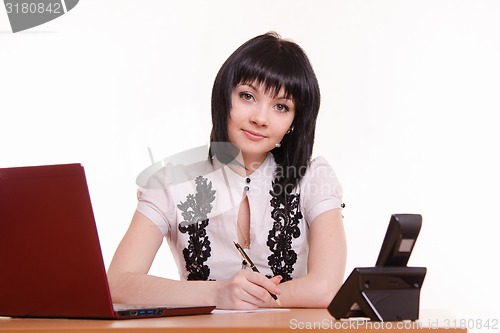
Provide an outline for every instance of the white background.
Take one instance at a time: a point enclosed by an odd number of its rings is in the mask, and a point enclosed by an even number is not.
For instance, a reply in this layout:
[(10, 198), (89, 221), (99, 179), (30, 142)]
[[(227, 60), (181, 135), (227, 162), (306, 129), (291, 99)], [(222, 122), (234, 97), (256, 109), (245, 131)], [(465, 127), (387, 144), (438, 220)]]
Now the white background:
[[(73, 10), (58, 19), (25, 32), (12, 34), (4, 8), (0, 7), (0, 167), (78, 162), (85, 165), (106, 266), (128, 225), (136, 204), (135, 176), (150, 163), (147, 147), (151, 147), (156, 160), (208, 142), (210, 127), (210, 97), (212, 82), (221, 64), (234, 49), (253, 36), (272, 30), (299, 43), (310, 57), (323, 93), (314, 155), (324, 155), (334, 167), (345, 189), (345, 223), (349, 247), (347, 274), (355, 267), (374, 265), (391, 213), (422, 213), (423, 226), (409, 265), (429, 268), (421, 293), (421, 308), (450, 310), (458, 319), (499, 319), (497, 272), (500, 176), (498, 114), (500, 107), (500, 1), (471, 0), (393, 1), (262, 1), (178, 1), (82, 0)], [(176, 267), (164, 246), (151, 273), (176, 278)]]

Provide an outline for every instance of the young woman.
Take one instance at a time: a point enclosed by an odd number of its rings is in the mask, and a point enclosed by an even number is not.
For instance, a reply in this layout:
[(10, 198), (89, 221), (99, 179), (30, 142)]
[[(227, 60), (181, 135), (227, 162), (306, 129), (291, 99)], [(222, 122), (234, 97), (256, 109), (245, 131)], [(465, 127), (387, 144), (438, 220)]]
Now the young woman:
[[(138, 193), (138, 206), (128, 230), (117, 250), (108, 270), (108, 275), (113, 301), (123, 303), (192, 305), (215, 305), (219, 308), (234, 309), (248, 309), (278, 306), (269, 293), (277, 295), (283, 307), (326, 307), (342, 284), (345, 270), (346, 246), (341, 210), (342, 188), (331, 166), (322, 157), (311, 160), (316, 120), (320, 104), (320, 94), (317, 79), (306, 55), (296, 43), (282, 39), (273, 32), (252, 38), (238, 48), (223, 64), (215, 80), (212, 93), (212, 128), (210, 154), (206, 161), (183, 167), (167, 166), (158, 171)], [(148, 275), (149, 269), (164, 237), (167, 241), (176, 261), (180, 277), (179, 281)], [(260, 272), (247, 269), (232, 241), (239, 242)], [(172, 182), (172, 174), (181, 174), (181, 181)], [(227, 149), (225, 143), (238, 149)]]

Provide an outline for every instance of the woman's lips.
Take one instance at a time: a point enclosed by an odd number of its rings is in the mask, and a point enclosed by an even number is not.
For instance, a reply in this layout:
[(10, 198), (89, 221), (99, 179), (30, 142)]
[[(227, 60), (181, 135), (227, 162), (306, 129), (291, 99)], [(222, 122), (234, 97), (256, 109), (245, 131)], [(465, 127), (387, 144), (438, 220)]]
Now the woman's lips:
[(257, 132), (252, 131), (248, 130), (243, 130), (243, 131), (247, 138), (248, 138), (253, 141), (258, 141), (263, 139), (267, 137)]

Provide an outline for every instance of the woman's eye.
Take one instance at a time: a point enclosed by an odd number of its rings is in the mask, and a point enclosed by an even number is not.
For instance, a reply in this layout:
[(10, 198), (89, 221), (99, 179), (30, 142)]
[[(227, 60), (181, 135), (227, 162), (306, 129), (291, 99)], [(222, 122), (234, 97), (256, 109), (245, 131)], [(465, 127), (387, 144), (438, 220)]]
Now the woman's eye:
[(253, 99), (253, 95), (249, 93), (243, 92), (240, 93), (240, 98), (242, 98), (244, 100), (249, 101)]
[(282, 112), (287, 112), (289, 111), (289, 107), (287, 105), (283, 104), (277, 104), (276, 107), (277, 111)]

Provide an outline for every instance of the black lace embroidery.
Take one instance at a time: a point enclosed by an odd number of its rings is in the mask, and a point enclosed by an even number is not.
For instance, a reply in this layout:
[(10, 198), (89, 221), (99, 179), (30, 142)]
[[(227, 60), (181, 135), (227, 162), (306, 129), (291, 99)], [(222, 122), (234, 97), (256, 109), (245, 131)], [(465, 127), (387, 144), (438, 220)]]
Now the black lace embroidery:
[(281, 275), (284, 282), (292, 279), (293, 266), (297, 260), (297, 254), (292, 248), (292, 240), (299, 237), (301, 233), (299, 226), (300, 220), (303, 216), (299, 208), (300, 194), (276, 195), (271, 189), (270, 193), (272, 197), (270, 201), (272, 208), (271, 215), (274, 220), (273, 227), (269, 232), (267, 244), (272, 253), (268, 258), (268, 263), (274, 275)]
[(215, 199), (216, 190), (212, 190), (212, 183), (202, 176), (198, 176), (195, 180), (196, 188), (196, 194), (189, 194), (186, 198), (185, 202), (180, 202), (177, 206), (182, 212), (183, 221), (179, 225), (180, 232), (189, 234), (188, 247), (183, 249), (183, 254), (186, 264), (186, 268), (189, 273), (187, 279), (190, 280), (208, 280), (210, 273), (210, 269), (205, 263), (211, 255), (210, 241), (206, 232), (209, 221), (206, 215), (212, 211), (212, 203)]

